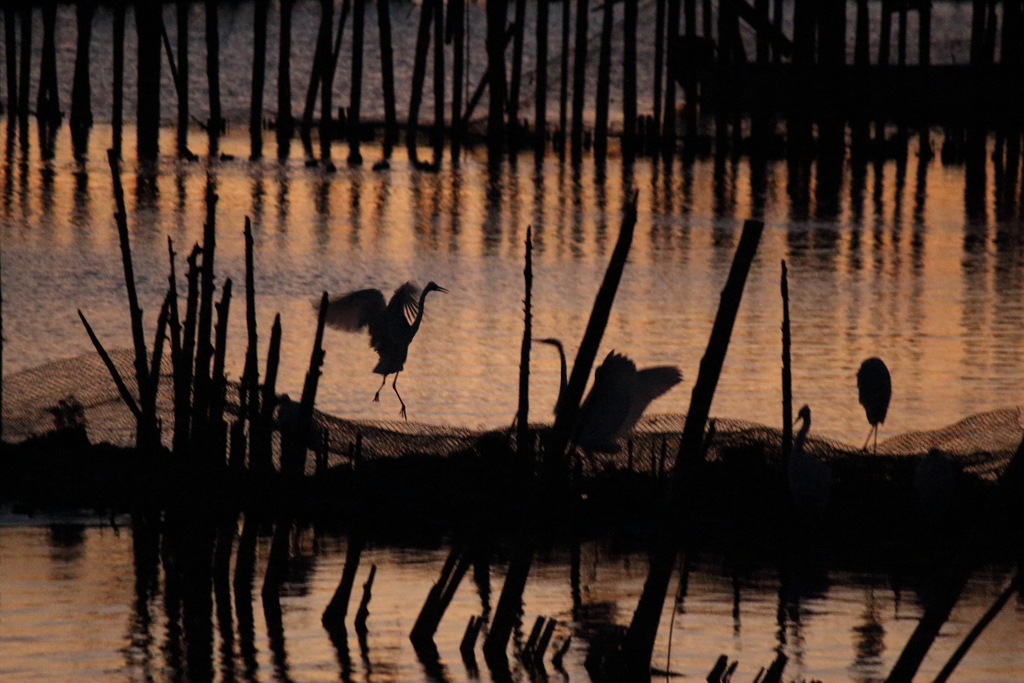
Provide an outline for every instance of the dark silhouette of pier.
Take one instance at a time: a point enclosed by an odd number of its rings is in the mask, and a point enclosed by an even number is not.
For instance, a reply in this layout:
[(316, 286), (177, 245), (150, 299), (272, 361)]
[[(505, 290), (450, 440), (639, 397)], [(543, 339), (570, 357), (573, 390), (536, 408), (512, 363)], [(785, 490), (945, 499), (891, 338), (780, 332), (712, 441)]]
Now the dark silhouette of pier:
[[(478, 81), (470, 75), (465, 0), (430, 0), (421, 4), (414, 45), (395, 44), (387, 0), (377, 2), (377, 25), (364, 21), (364, 0), (321, 0), (317, 39), (307, 44), (292, 41), (294, 0), (281, 1), (272, 12), (267, 0), (253, 0), (249, 125), (251, 159), (263, 157), (265, 129), (274, 128), (278, 158), (287, 158), (297, 131), (308, 163), (332, 169), (332, 141), (347, 140), (349, 164), (362, 164), (361, 142), (378, 137), (386, 143), (381, 163), (386, 163), (402, 128), (412, 161), (431, 170), (448, 157), (457, 164), (464, 146), (485, 143), (492, 161), (525, 149), (569, 155), (577, 163), (589, 152), (600, 163), (617, 148), (626, 161), (641, 155), (684, 156), (731, 153), (770, 158), (825, 158), (850, 153), (859, 158), (905, 156), (907, 139), (917, 134), (921, 155), (930, 156), (929, 128), (944, 127), (943, 160), (959, 162), (982, 155), (989, 136), (994, 134), (998, 154), (1016, 168), (1020, 154), (1024, 28), (1019, 0), (973, 0), (971, 21), (955, 39), (971, 48), (964, 64), (933, 63), (932, 2), (881, 0), (877, 23), (872, 21), (867, 0), (858, 0), (850, 13), (844, 0), (726, 0), (715, 7), (707, 0), (654, 0), (654, 36), (637, 24), (638, 0), (591, 5), (585, 0), (562, 3), (561, 12), (549, 10), (548, 0), (537, 0), (534, 15), (527, 21), (526, 0), (486, 0), (486, 72)], [(190, 85), (197, 81), (197, 60), (187, 58), (194, 0), (175, 0), (174, 46), (158, 0), (112, 0), (103, 21), (112, 21), (112, 74), (90, 74), (90, 51), (99, 0), (73, 2), (77, 45), (74, 69), (57, 69), (55, 41), (58, 0), (10, 0), (3, 7), (4, 32), (0, 108), (6, 114), (9, 137), (19, 132), (27, 145), (27, 117), (38, 119), (40, 146), (49, 146), (69, 104), (74, 153), (84, 156), (93, 120), (90, 79), (111, 78), (113, 146), (119, 154), (125, 118), (135, 121), (138, 157), (149, 160), (158, 157), (161, 115), (160, 71), (170, 69), (176, 97), (176, 155), (193, 160), (188, 137), (196, 122), (207, 135), (207, 153), (216, 158), (226, 125), (221, 96), (221, 51), (217, 1), (204, 2), (205, 75), (209, 117), (198, 121), (189, 108)], [(125, 32), (135, 30), (137, 40), (135, 112), (124, 111)], [(310, 49), (312, 65), (302, 111), (292, 111), (293, 53)], [(378, 121), (364, 115), (364, 70), (379, 71), (385, 115)], [(278, 35), (276, 106), (264, 102), (268, 65), (268, 25), (274, 21)], [(346, 30), (350, 78), (348, 98), (336, 108), (334, 84)], [(394, 52), (415, 54), (411, 80), (396, 84)], [(416, 132), (428, 128), (432, 160), (419, 161)], [(428, 77), (433, 88), (434, 109), (430, 121), (419, 121)], [(654, 43), (654, 64), (637, 65), (637, 45)], [(58, 82), (66, 73), (74, 79), (70, 103), (60, 102)], [(363, 59), (366, 44), (379, 43), (379, 64)], [(33, 64), (33, 29), (42, 26), (40, 58)], [(916, 55), (908, 54), (910, 25), (917, 25)], [(558, 117), (548, 118), (548, 96), (558, 99)], [(408, 101), (406, 120), (397, 119), (396, 101)], [(532, 49), (535, 71), (524, 70), (524, 54)], [(596, 93), (587, 93), (587, 74), (596, 74)], [(620, 83), (611, 83), (612, 64), (621, 69)], [(638, 79), (638, 68), (650, 69), (654, 77)], [(134, 21), (126, 25), (126, 6), (132, 4)]]

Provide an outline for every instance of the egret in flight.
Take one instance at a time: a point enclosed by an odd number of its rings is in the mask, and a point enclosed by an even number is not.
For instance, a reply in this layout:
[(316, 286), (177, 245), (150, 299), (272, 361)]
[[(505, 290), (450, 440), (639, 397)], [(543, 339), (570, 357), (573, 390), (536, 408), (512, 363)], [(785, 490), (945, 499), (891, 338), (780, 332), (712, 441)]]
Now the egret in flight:
[(880, 358), (872, 357), (863, 362), (857, 374), (857, 381), (859, 393), (859, 402), (864, 407), (868, 421), (871, 427), (862, 450), (866, 449), (873, 433), (875, 438), (874, 449), (877, 454), (877, 440), (878, 426), (884, 423), (891, 396), (891, 379), (889, 371), (885, 364)]
[(378, 403), (380, 390), (384, 387), (388, 375), (394, 374), (393, 388), (401, 404), (400, 416), (407, 420), (406, 407), (397, 389), (397, 377), (404, 367), (410, 344), (417, 332), (422, 321), (426, 296), (433, 291), (448, 293), (446, 289), (431, 280), (421, 292), (413, 282), (407, 282), (396, 289), (390, 300), (386, 305), (383, 293), (377, 289), (366, 289), (351, 292), (329, 301), (326, 313), (326, 323), (334, 328), (355, 333), (367, 327), (370, 337), (370, 345), (378, 353), (379, 361), (372, 371), (383, 376), (382, 382), (375, 395), (373, 401)]
[(808, 519), (816, 523), (822, 521), (829, 500), (832, 481), (831, 468), (804, 450), (807, 435), (811, 425), (811, 412), (808, 405), (804, 405), (798, 412), (797, 421), (804, 421), (794, 440), (788, 463), (787, 472), (789, 487), (798, 511)]
[[(649, 404), (681, 381), (682, 373), (675, 366), (662, 366), (637, 370), (635, 363), (627, 357), (612, 350), (596, 370), (593, 385), (581, 406), (574, 431), (576, 443), (586, 452), (616, 453), (620, 450), (619, 441), (632, 430)], [(567, 366), (563, 346), (558, 339), (549, 338), (535, 340), (558, 348), (561, 364), (561, 384), (555, 410), (556, 416), (561, 408), (567, 382)]]

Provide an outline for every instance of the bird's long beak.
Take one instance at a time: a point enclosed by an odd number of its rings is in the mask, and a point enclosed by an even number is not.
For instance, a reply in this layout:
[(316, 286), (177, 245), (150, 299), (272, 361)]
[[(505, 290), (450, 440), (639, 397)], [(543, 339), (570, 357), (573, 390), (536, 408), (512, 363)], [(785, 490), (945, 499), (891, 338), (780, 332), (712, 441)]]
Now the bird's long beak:
[(449, 293), (449, 289), (448, 291), (445, 287), (437, 286), (436, 291), (443, 293)]

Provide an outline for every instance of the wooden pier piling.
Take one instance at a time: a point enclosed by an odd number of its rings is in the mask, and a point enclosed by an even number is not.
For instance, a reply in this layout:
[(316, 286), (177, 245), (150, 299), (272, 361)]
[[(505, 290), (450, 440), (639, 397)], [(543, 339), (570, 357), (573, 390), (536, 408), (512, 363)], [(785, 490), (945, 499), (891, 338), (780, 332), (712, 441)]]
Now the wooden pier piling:
[(594, 154), (596, 162), (600, 165), (604, 164), (607, 152), (608, 124), (609, 111), (612, 30), (614, 22), (614, 3), (610, 1), (605, 1), (602, 7), (602, 26), (600, 42), (596, 99), (596, 116), (594, 132)]
[(351, 77), (350, 103), (348, 116), (347, 133), (349, 148), (348, 165), (358, 165), (362, 163), (362, 156), (360, 151), (361, 133), (361, 125), (360, 120), (361, 114), (363, 71), (363, 36), (364, 30), (365, 0), (353, 0), (352, 62)]
[(250, 140), (250, 158), (254, 160), (263, 158), (263, 104), (267, 34), (268, 0), (254, 0), (254, 36), (249, 126)]
[(208, 153), (211, 158), (219, 156), (219, 138), (224, 124), (220, 96), (220, 49), (218, 4), (217, 0), (205, 0), (205, 35), (207, 54), (207, 71), (209, 106), (209, 119), (207, 123), (208, 142)]
[(294, 125), (291, 98), (291, 33), (293, 0), (280, 0), (279, 9), (279, 50), (278, 73), (278, 92), (276, 130), (277, 152), (278, 159), (284, 160), (290, 156), (290, 148)]
[(547, 124), (547, 94), (548, 82), (547, 71), (548, 49), (549, 11), (549, 0), (537, 0), (536, 37), (536, 58), (534, 132), (534, 139), (535, 157), (538, 164), (542, 161), (546, 146)]
[(577, 8), (574, 55), (572, 118), (571, 149), (571, 157), (574, 164), (578, 164), (582, 160), (584, 128), (583, 119), (586, 72), (588, 20), (589, 4), (588, 0), (578, 0)]

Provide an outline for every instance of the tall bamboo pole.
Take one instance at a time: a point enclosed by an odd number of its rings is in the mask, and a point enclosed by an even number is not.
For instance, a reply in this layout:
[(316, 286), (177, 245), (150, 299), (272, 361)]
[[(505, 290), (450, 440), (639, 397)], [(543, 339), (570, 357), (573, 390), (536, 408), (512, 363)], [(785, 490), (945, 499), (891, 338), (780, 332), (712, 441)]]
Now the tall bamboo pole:
[(266, 63), (266, 50), (267, 34), (268, 0), (254, 0), (254, 38), (249, 130), (250, 134), (250, 159), (260, 159), (263, 155), (263, 104)]

